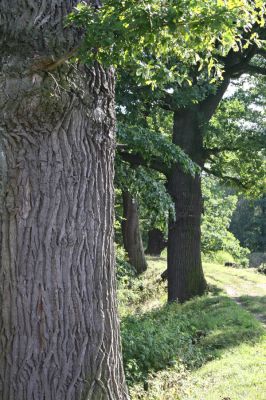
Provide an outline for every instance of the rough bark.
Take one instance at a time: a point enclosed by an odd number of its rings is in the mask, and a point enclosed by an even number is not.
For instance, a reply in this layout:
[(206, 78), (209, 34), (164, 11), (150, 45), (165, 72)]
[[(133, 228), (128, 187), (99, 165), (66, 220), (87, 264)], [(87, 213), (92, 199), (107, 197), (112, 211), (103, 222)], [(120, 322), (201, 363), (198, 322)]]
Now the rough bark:
[[(90, 69), (81, 66), (66, 64), (57, 69), (47, 70), (44, 60), (56, 53), (66, 51), (66, 43), (74, 44), (75, 40), (71, 33), (63, 30), (63, 18), (77, 2), (60, 0), (52, 2), (42, 1), (7, 2), (2, 0), (0, 5), (2, 42), (0, 88), (1, 187), (0, 250), (0, 398), (4, 400), (81, 400), (128, 399), (122, 366), (115, 289), (113, 238), (113, 171), (114, 147), (114, 75), (111, 69), (107, 71), (97, 65)], [(41, 57), (41, 64), (35, 65), (35, 54)], [(17, 16), (17, 24), (12, 20)]]
[[(202, 200), (200, 182), (200, 176), (193, 177), (183, 172), (181, 168), (176, 164), (168, 181), (168, 189), (175, 203), (176, 221), (169, 221), (168, 246), (168, 300), (171, 301), (178, 299), (181, 303), (194, 296), (203, 294), (206, 284), (203, 273), (201, 260), (200, 243), (201, 239), (200, 232), (200, 226), (202, 206)], [(202, 135), (198, 126), (196, 107), (188, 110), (175, 112), (174, 119), (173, 142), (181, 146), (190, 156), (195, 161), (202, 165), (201, 155), (202, 143)]]
[[(194, 296), (203, 294), (206, 288), (206, 283), (203, 272), (201, 258), (201, 233), (200, 228), (202, 208), (201, 177), (197, 175), (194, 177), (183, 172), (177, 163), (168, 178), (167, 188), (175, 204), (176, 221), (169, 221), (168, 244), (168, 301), (172, 301), (177, 300), (183, 302)], [(173, 134), (173, 143), (180, 146), (190, 157), (197, 165), (203, 166), (205, 161), (205, 154), (203, 146), (203, 125), (207, 123), (215, 111), (229, 83), (229, 79), (226, 78), (215, 95), (211, 95), (204, 101), (200, 104), (175, 111), (174, 115)]]
[(124, 247), (128, 255), (130, 264), (134, 267), (137, 273), (139, 274), (143, 272), (147, 269), (147, 263), (145, 257), (142, 239), (139, 223), (138, 210), (137, 202), (133, 199), (129, 192), (123, 191), (122, 195), (123, 199), (123, 212), (122, 231)]
[(146, 254), (148, 254), (152, 256), (160, 257), (162, 250), (167, 246), (167, 242), (165, 241), (163, 232), (156, 228), (152, 229), (148, 232), (148, 243), (146, 251)]

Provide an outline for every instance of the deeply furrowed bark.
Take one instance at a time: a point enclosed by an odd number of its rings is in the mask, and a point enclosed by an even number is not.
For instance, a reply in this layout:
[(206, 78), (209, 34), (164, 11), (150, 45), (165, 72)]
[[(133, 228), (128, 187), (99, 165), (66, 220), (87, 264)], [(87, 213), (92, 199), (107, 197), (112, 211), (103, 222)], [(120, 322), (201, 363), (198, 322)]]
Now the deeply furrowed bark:
[[(175, 165), (168, 179), (167, 186), (175, 205), (176, 221), (169, 221), (168, 244), (168, 264), (167, 268), (168, 282), (168, 301), (172, 301), (177, 300), (183, 302), (197, 295), (202, 295), (206, 288), (206, 283), (203, 272), (201, 258), (201, 233), (200, 228), (202, 208), (201, 177), (197, 174), (195, 178), (183, 172), (179, 165)], [(193, 106), (178, 110), (174, 113), (173, 136), (173, 143), (181, 147), (190, 157), (195, 162), (200, 166), (203, 166), (205, 162), (205, 154), (203, 146), (203, 125), (209, 121), (216, 109), (229, 83), (229, 78), (225, 77), (224, 81), (220, 86), (215, 94), (210, 96), (199, 105)]]
[[(202, 200), (199, 176), (193, 177), (188, 174), (184, 173), (180, 167), (176, 165), (168, 181), (168, 189), (175, 203), (176, 221), (169, 221), (168, 246), (168, 300), (171, 301), (178, 299), (181, 303), (194, 296), (203, 294), (206, 287), (206, 283), (204, 278), (201, 260), (200, 244), (201, 238), (200, 229), (200, 225), (202, 206)], [(187, 151), (190, 156), (201, 165), (202, 141), (202, 136), (197, 123), (197, 117), (196, 110), (192, 109), (193, 110), (176, 112), (174, 118), (174, 128), (173, 141)]]
[[(79, 66), (65, 65), (55, 71), (49, 72), (33, 68), (36, 43), (30, 40), (25, 54), (21, 57), (21, 49), (15, 49), (20, 40), (15, 32), (1, 57), (0, 88), (1, 188), (0, 240), (0, 398), (4, 400), (85, 400), (128, 399), (122, 366), (115, 289), (113, 241), (113, 171), (114, 147), (114, 79), (112, 69), (106, 71), (98, 65), (90, 69)], [(53, 2), (53, 7), (47, 2), (26, 2), (23, 18), (29, 16), (29, 27), (35, 6), (43, 6), (39, 13), (53, 26), (62, 27), (57, 21), (76, 2)], [(45, 38), (49, 37), (49, 29), (45, 24), (45, 34), (40, 42), (42, 58), (45, 51)], [(2, 17), (7, 2), (3, 1), (0, 6)], [(8, 23), (1, 30), (6, 32), (13, 27)], [(16, 2), (17, 8), (22, 7), (22, 2)]]

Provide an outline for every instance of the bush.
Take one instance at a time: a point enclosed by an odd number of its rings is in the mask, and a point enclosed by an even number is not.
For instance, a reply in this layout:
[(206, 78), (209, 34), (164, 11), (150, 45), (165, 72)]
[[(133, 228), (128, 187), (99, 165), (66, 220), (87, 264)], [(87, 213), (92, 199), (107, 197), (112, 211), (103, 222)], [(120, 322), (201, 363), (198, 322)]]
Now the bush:
[(235, 262), (240, 264), (245, 267), (249, 266), (248, 265), (248, 259), (247, 257), (250, 252), (247, 248), (243, 248), (240, 244), (239, 240), (235, 238), (235, 237), (231, 232), (227, 232), (226, 238), (225, 238), (224, 242), (223, 247), (228, 253), (232, 255)]
[(219, 250), (219, 251), (211, 253), (209, 253), (206, 255), (204, 254), (203, 256), (203, 260), (209, 262), (213, 262), (217, 264), (224, 265), (226, 261), (227, 262), (234, 262), (234, 259), (232, 255), (226, 251), (222, 250)]
[(149, 371), (156, 371), (178, 364), (184, 364), (190, 367), (200, 366), (203, 361), (203, 355), (201, 349), (194, 346), (194, 337), (196, 333), (196, 329), (189, 320), (186, 315), (182, 314), (180, 304), (174, 303), (159, 309), (140, 316), (129, 316), (123, 320), (121, 325), (123, 352), (126, 376), (127, 380), (129, 384), (135, 383), (139, 381), (146, 381)]
[(247, 341), (256, 340), (264, 331), (256, 320), (252, 319), (246, 311), (240, 309), (235, 302), (221, 295), (215, 296), (205, 296), (191, 300), (183, 305), (176, 303), (169, 304), (141, 315), (129, 315), (122, 319), (121, 324), (124, 365), (127, 381), (130, 386), (139, 382), (145, 383), (151, 373), (173, 367), (177, 368), (181, 367), (187, 370), (192, 370), (200, 367), (205, 363), (220, 356), (223, 350)]
[[(230, 222), (237, 203), (237, 196), (233, 195), (214, 178), (206, 177), (203, 179), (204, 213), (201, 226), (202, 234), (202, 248), (206, 259), (207, 254), (209, 261), (215, 261), (222, 264), (225, 262), (234, 262), (243, 266), (247, 266), (248, 262), (247, 257), (249, 250), (245, 248), (241, 247), (239, 240), (229, 231)], [(220, 255), (225, 252), (230, 256), (225, 259), (221, 259)]]
[(231, 232), (227, 232), (227, 234), (223, 242), (222, 249), (215, 252), (209, 252), (203, 255), (203, 260), (210, 262), (214, 262), (218, 264), (224, 265), (226, 262), (230, 262), (234, 263), (239, 264), (244, 267), (247, 267), (249, 263), (248, 258), (249, 250), (245, 248), (241, 247), (240, 243), (234, 236)]
[(136, 272), (134, 268), (127, 260), (127, 258), (125, 250), (120, 246), (116, 244), (116, 276), (118, 281), (125, 281), (125, 283), (133, 277), (136, 276)]

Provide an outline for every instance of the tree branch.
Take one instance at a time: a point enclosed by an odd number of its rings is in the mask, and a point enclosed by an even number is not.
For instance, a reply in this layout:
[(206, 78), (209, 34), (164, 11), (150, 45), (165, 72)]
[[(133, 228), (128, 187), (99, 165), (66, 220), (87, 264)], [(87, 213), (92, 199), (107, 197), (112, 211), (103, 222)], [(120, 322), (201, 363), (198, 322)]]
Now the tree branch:
[(244, 189), (248, 189), (248, 187), (244, 184), (243, 183), (239, 178), (230, 176), (224, 175), (221, 173), (217, 171), (213, 171), (204, 166), (202, 169), (203, 170), (207, 173), (211, 175), (215, 176), (225, 181), (228, 181), (239, 186)]
[(257, 54), (265, 58), (266, 58), (266, 49), (260, 48), (258, 48), (256, 52), (256, 54)]
[(216, 93), (210, 95), (198, 105), (200, 110), (204, 115), (206, 121), (209, 121), (213, 115), (217, 108), (217, 107), (221, 100), (225, 92), (228, 87), (230, 82), (230, 78), (227, 76), (225, 76), (224, 79), (217, 89)]
[(245, 72), (248, 73), (255, 74), (266, 75), (266, 68), (260, 67), (261, 66), (251, 65), (247, 65), (245, 69)]
[(170, 168), (165, 165), (162, 161), (163, 160), (152, 158), (154, 159), (146, 160), (139, 154), (130, 153), (126, 152), (123, 148), (119, 148), (118, 151), (119, 156), (125, 161), (129, 163), (132, 167), (136, 167), (141, 166), (153, 169), (158, 172), (163, 173), (166, 177), (170, 171)]
[(216, 147), (212, 148), (205, 148), (204, 150), (206, 157), (208, 157), (212, 155), (217, 155), (221, 153), (221, 152), (228, 151), (238, 151), (239, 149), (239, 147), (234, 147), (236, 148), (230, 147), (224, 147), (222, 148)]
[(251, 46), (247, 49), (243, 51), (244, 50), (239, 50), (238, 52), (230, 51), (227, 56), (221, 58), (221, 61), (223, 61), (225, 66), (226, 75), (230, 76), (231, 78), (232, 74), (241, 72), (243, 69), (252, 58), (256, 55), (257, 49), (257, 45), (252, 45), (254, 46)]
[[(227, 67), (225, 62), (226, 69), (226, 74), (233, 78), (237, 78), (241, 76), (241, 75), (245, 73), (258, 74), (266, 75), (266, 69), (262, 67), (250, 64), (249, 63), (253, 58), (254, 56), (259, 55), (266, 58), (266, 49), (259, 48), (255, 45), (253, 45), (248, 52), (248, 49), (242, 56), (241, 54), (231, 55), (228, 58), (228, 62)], [(236, 57), (237, 60), (238, 58), (238, 62), (232, 64), (232, 60)]]

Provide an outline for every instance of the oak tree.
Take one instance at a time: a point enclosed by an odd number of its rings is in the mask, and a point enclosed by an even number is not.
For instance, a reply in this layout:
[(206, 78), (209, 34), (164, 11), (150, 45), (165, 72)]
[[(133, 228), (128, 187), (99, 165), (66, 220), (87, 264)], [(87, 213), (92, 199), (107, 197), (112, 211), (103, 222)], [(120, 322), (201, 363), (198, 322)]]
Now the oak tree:
[[(198, 1), (167, 2), (160, 0), (138, 2), (131, 0), (125, 0), (118, 5), (109, 0), (94, 24), (92, 10), (87, 7), (80, 7), (78, 11), (72, 18), (78, 26), (86, 27), (86, 38), (81, 49), (81, 58), (93, 60), (94, 58), (106, 64), (113, 63), (123, 70), (128, 68), (130, 77), (136, 76), (137, 86), (144, 82), (157, 90), (156, 97), (152, 96), (153, 101), (173, 114), (173, 126), (172, 139), (174, 144), (182, 148), (194, 162), (203, 167), (207, 159), (203, 141), (204, 137), (204, 128), (209, 122), (220, 102), (232, 78), (240, 77), (244, 72), (255, 73), (266, 73), (260, 60), (265, 58), (265, 51), (262, 45), (265, 34), (264, 20), (265, 10), (263, 1), (249, 2), (238, 0), (228, 2)], [(176, 221), (170, 221), (168, 240), (168, 294), (169, 302), (178, 299), (182, 302), (205, 291), (206, 285), (202, 268), (200, 247), (201, 237), (200, 226), (202, 209), (201, 174), (187, 175), (177, 162), (168, 175), (168, 190), (175, 204)]]
[(66, 17), (80, 1), (76, 0), (34, 1), (12, 1), (2, 0), (0, 6), (0, 129), (1, 151), (0, 280), (0, 398), (8, 400), (49, 399), (53, 400), (102, 399), (128, 399), (122, 364), (115, 290), (113, 239), (113, 171), (115, 130), (114, 101), (114, 72), (112, 68), (105, 69), (96, 62), (88, 68), (72, 59), (81, 37), (81, 30), (66, 26)]

